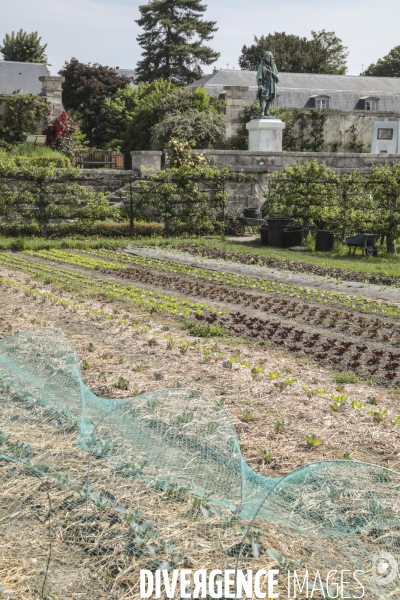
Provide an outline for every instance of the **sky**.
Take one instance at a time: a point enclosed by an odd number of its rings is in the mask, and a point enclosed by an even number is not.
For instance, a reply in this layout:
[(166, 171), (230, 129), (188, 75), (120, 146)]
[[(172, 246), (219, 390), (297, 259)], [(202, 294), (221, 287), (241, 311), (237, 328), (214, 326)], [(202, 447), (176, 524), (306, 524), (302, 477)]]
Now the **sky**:
[[(239, 68), (238, 61), (242, 46), (251, 44), (255, 35), (266, 35), (275, 31), (310, 37), (311, 30), (321, 30), (334, 31), (348, 48), (348, 75), (357, 75), (370, 64), (388, 53), (391, 48), (400, 44), (400, 0), (209, 0), (207, 4), (206, 19), (217, 21), (219, 29), (210, 45), (222, 55), (215, 64), (218, 69)], [(19, 0), (15, 3), (11, 0), (0, 0), (0, 40), (8, 33), (21, 28), (29, 32), (36, 31), (48, 45), (46, 50), (52, 74), (56, 74), (65, 61), (75, 57), (82, 62), (98, 63), (112, 67), (134, 68), (142, 52), (135, 39), (141, 30), (135, 22), (140, 16), (138, 7), (145, 0)], [(202, 67), (205, 73), (211, 72), (213, 67)]]

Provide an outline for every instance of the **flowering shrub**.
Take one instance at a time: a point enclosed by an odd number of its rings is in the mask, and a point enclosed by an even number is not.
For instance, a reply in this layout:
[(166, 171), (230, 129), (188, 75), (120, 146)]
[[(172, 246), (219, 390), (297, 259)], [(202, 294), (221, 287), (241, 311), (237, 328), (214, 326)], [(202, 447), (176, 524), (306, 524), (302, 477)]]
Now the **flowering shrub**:
[(173, 138), (166, 144), (170, 161), (170, 168), (178, 168), (182, 166), (187, 166), (191, 167), (200, 166), (204, 166), (207, 161), (203, 154), (199, 153), (194, 153), (192, 149), (194, 145), (194, 140), (187, 141)]
[(65, 153), (70, 158), (74, 156), (76, 149), (76, 144), (74, 138), (78, 132), (79, 127), (77, 123), (64, 111), (57, 117), (51, 112), (47, 113), (45, 121), (45, 127), (43, 131), (43, 135), (46, 135), (47, 139), (46, 144), (55, 150)]

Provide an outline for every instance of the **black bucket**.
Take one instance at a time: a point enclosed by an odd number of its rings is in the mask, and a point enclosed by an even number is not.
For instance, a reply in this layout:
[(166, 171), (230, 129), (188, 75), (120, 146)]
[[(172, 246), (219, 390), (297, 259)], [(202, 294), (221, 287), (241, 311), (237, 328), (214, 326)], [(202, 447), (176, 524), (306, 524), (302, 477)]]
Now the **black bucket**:
[(293, 226), (294, 222), (294, 218), (270, 218), (267, 220), (268, 224), (268, 232), (269, 246), (273, 247), (284, 248), (285, 246), (283, 232), (287, 227)]
[(316, 236), (315, 251), (324, 252), (332, 252), (334, 245), (334, 232), (330, 230), (318, 230)]
[(304, 245), (305, 234), (306, 232), (305, 228), (297, 226), (298, 227), (294, 226), (283, 229), (283, 235), (286, 248), (295, 247)]
[(246, 218), (259, 219), (261, 219), (261, 212), (259, 208), (258, 208), (252, 207), (254, 208), (245, 208), (243, 212), (243, 216)]
[(267, 223), (263, 223), (260, 227), (259, 232), (260, 230), (261, 244), (264, 246), (268, 246), (269, 244), (268, 229), (268, 225)]

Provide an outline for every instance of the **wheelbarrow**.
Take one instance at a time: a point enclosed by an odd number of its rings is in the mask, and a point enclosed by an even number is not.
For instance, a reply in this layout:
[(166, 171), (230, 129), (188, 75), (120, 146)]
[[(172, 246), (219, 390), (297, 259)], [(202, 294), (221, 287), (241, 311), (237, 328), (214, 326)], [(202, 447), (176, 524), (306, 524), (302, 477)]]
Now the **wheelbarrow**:
[(359, 246), (362, 250), (363, 255), (365, 251), (366, 256), (377, 256), (378, 252), (377, 243), (378, 240), (381, 236), (381, 234), (371, 234), (359, 233), (359, 234), (345, 238), (344, 242), (349, 248), (349, 256), (353, 247), (353, 256)]
[(255, 219), (244, 217), (238, 217), (236, 222), (234, 226), (234, 232), (236, 236), (241, 236), (245, 234), (246, 230), (250, 233), (255, 234), (259, 233), (259, 229), (262, 224), (266, 223), (266, 219)]

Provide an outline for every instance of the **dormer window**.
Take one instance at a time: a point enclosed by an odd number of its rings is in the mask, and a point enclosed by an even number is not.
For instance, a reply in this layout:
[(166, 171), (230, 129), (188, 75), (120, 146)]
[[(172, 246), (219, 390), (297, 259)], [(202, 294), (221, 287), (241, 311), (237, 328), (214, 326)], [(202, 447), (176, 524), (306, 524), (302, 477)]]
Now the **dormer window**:
[(327, 109), (328, 107), (328, 100), (325, 98), (320, 98), (316, 99), (316, 108), (321, 109)]
[(375, 100), (366, 100), (365, 103), (365, 110), (376, 111), (377, 109), (377, 101)]
[(315, 95), (310, 98), (312, 108), (313, 107), (321, 110), (325, 110), (329, 108), (329, 104), (330, 96), (326, 95)]
[(379, 98), (377, 97), (363, 97), (365, 98), (360, 98), (361, 110), (370, 111), (376, 111), (378, 110)]

